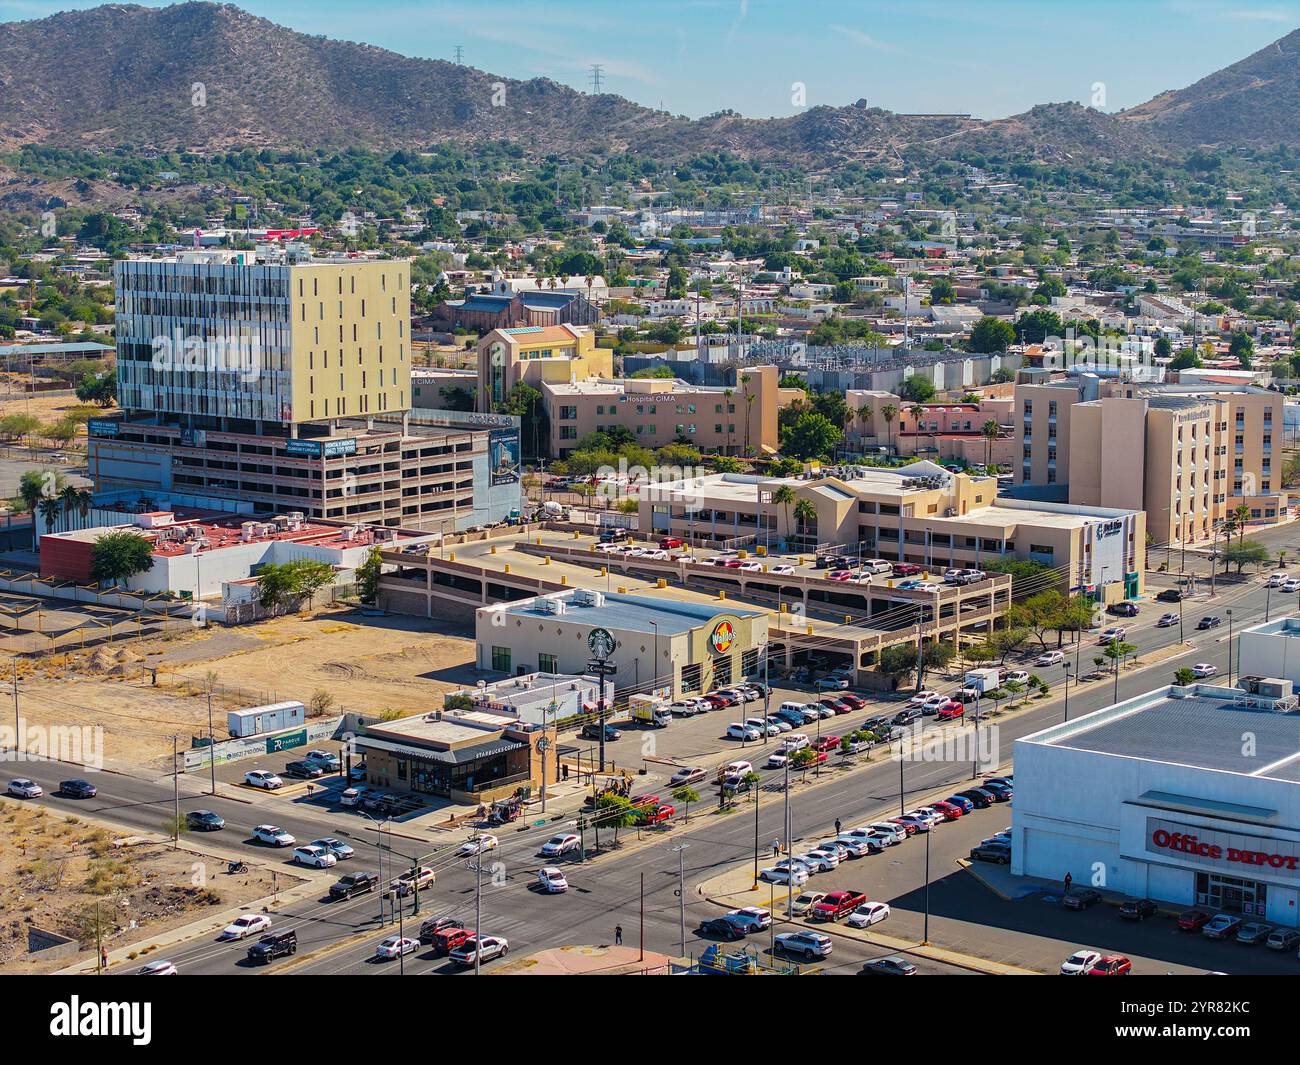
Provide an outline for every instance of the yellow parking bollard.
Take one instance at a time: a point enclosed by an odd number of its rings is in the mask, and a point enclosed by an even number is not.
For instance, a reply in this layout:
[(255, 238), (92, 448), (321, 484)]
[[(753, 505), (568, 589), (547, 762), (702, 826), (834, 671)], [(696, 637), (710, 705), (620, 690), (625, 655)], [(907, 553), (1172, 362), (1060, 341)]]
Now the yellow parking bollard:
[(503, 572), (508, 574), (510, 571), (510, 564), (506, 563), (503, 567)]
[(568, 585), (568, 580), (567, 575), (561, 575), (561, 583), (564, 587)]
[(718, 593), (719, 600), (726, 600), (726, 591), (721, 589)]
[(497, 549), (496, 545), (490, 545), (490, 554), (496, 555)]
[(600, 576), (608, 576), (608, 568), (603, 566), (600, 569)]
[(789, 612), (788, 604), (783, 602), (779, 604), (779, 612), (783, 614)]
[(574, 530), (572, 538), (576, 540), (580, 538), (580, 533), (578, 530)]
[(454, 552), (447, 555), (449, 561), (455, 561), (456, 556)]
[(814, 630), (812, 624), (808, 624), (806, 627), (806, 634), (810, 636), (813, 635)]
[(663, 578), (659, 578), (657, 581), (657, 588), (663, 589), (667, 587), (667, 581)]
[(542, 564), (545, 565), (550, 565), (552, 560), (550, 556), (544, 556)]
[(627, 594), (627, 588), (623, 586), (619, 586), (616, 591), (620, 594)]
[(846, 625), (851, 624), (852, 620), (851, 615), (844, 615), (844, 622)]

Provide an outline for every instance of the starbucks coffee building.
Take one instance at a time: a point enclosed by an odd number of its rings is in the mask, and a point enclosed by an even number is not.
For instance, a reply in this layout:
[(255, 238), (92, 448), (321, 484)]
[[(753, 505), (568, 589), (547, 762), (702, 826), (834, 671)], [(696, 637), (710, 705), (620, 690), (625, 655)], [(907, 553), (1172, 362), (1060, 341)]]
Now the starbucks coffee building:
[(479, 608), (476, 613), (477, 666), (481, 671), (514, 676), (536, 672), (586, 674), (604, 671), (618, 692), (658, 693), (667, 699), (714, 690), (745, 679), (761, 679), (767, 638), (767, 615), (760, 611), (678, 601), (671, 599), (577, 589)]

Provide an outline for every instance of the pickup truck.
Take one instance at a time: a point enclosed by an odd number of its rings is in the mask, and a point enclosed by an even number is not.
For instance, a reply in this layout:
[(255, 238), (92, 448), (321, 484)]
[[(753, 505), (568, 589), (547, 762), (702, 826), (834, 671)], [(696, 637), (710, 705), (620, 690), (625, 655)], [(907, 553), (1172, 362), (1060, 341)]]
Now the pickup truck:
[(849, 915), (857, 908), (868, 901), (865, 893), (853, 891), (835, 891), (828, 894), (814, 906), (810, 916), (816, 920), (833, 922)]
[(388, 890), (399, 897), (404, 897), (412, 892), (415, 888), (424, 889), (432, 885), (436, 879), (436, 874), (433, 869), (426, 866), (422, 866), (417, 869), (391, 880)]
[(377, 875), (369, 872), (354, 872), (345, 875), (329, 887), (329, 895), (331, 899), (347, 899), (358, 894), (371, 892), (379, 886), (379, 879)]

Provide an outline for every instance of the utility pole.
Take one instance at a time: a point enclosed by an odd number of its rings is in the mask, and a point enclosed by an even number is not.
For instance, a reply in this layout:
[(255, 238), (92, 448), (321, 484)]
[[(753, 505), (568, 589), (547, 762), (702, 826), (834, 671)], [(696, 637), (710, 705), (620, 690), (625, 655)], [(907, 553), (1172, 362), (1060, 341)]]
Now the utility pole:
[(645, 874), (641, 871), (640, 876), (639, 931), (639, 961), (644, 962), (644, 928), (645, 906), (645, 893), (644, 888)]
[(173, 843), (174, 847), (178, 846), (180, 829), (179, 824), (179, 777), (177, 761), (178, 736), (174, 734), (173, 738)]
[(457, 44), (454, 48), (454, 62), (458, 65), (462, 64), (463, 56), (463, 47)]
[(207, 706), (209, 741), (210, 781), (210, 793), (215, 797), (216, 792), (215, 771), (215, 753), (212, 714), (212, 695), (210, 686), (207, 695)]
[(15, 655), (12, 663), (13, 673), (13, 691), (15, 722), (15, 754), (20, 753), (23, 748), (23, 738), (21, 725), (17, 666), (17, 659)]
[(475, 976), (481, 975), (482, 927), (481, 916), (482, 886), (482, 853), (481, 846), (475, 862), (476, 879), (475, 892)]
[(599, 95), (603, 93), (604, 77), (604, 68), (602, 64), (598, 63), (593, 63), (590, 68), (591, 73), (590, 78), (593, 94)]
[(686, 930), (684, 902), (685, 893), (684, 888), (684, 851), (691, 845), (687, 844), (680, 844), (670, 849), (678, 853), (679, 867), (679, 887), (677, 892), (679, 900), (679, 956), (685, 957), (685, 934)]
[(790, 759), (787, 758), (784, 769), (785, 813), (785, 822), (787, 865), (787, 916), (791, 916), (793, 912), (793, 857), (792, 820), (790, 798)]

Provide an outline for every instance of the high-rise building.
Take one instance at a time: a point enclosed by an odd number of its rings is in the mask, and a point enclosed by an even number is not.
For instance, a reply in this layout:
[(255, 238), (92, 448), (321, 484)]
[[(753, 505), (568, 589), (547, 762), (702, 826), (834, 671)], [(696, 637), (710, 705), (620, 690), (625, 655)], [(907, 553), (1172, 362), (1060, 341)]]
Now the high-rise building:
[(430, 411), (411, 414), (410, 264), (399, 260), (316, 259), (302, 245), (243, 251), (191, 251), (170, 258), (127, 260), (115, 264), (120, 417), (91, 420), (89, 465), (99, 491), (178, 500), (259, 514), (293, 511), (316, 517), (433, 529), (454, 529), (503, 517), (519, 504), (517, 419)]

